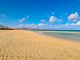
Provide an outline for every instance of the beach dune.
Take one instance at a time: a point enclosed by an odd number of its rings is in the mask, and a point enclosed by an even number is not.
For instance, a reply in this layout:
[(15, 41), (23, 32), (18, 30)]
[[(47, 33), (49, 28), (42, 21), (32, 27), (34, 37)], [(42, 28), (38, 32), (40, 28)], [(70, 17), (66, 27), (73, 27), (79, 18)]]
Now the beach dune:
[(47, 36), (38, 34), (36, 32), (21, 30), (1, 30), (0, 33), (0, 60), (80, 60), (80, 42), (73, 41), (54, 37)]

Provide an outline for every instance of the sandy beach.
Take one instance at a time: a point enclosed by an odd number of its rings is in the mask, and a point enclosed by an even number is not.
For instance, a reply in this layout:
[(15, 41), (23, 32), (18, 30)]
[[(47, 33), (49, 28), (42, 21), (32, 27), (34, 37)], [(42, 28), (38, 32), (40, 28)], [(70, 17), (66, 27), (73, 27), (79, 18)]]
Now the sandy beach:
[(80, 60), (80, 43), (79, 41), (77, 42), (69, 40), (59, 38), (47, 36), (38, 34), (36, 32), (21, 30), (0, 30), (0, 60)]

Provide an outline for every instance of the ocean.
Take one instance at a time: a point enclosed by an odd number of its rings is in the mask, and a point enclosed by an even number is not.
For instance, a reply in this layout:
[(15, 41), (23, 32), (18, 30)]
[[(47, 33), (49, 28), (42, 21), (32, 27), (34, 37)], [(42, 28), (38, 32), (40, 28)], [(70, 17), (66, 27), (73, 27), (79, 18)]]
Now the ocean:
[(80, 32), (78, 31), (38, 31), (39, 34), (43, 34), (49, 36), (60, 38), (69, 39), (74, 40), (78, 40), (79, 42), (80, 38)]

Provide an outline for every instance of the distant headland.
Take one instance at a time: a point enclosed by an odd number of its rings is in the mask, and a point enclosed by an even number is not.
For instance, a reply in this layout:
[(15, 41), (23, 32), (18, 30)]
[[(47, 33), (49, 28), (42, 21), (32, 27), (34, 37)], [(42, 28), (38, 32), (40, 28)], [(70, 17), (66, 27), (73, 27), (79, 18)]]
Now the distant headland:
[(10, 28), (6, 26), (0, 25), (0, 30), (13, 30), (13, 28)]

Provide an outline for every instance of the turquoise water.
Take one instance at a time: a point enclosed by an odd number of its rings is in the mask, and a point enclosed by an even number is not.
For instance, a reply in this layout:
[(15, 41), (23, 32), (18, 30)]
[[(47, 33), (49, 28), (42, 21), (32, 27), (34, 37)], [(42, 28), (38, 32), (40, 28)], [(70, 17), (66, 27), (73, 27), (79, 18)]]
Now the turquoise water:
[(80, 40), (80, 32), (70, 31), (39, 31), (40, 34), (44, 34), (50, 36), (54, 36), (58, 38), (62, 38), (75, 40)]

